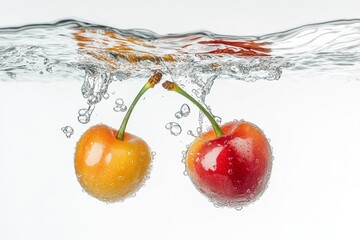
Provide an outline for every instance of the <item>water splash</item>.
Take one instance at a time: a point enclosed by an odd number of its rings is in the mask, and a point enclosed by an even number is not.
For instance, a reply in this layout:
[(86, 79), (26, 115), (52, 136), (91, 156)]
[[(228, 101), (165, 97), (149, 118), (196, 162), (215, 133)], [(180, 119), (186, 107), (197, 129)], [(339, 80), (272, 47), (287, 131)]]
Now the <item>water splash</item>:
[[(304, 26), (287, 31), (255, 37), (247, 36), (228, 36), (205, 32), (199, 32), (183, 34), (160, 35), (150, 31), (138, 29), (124, 30), (72, 20), (66, 20), (51, 24), (30, 25), (14, 28), (0, 28), (0, 81), (31, 81), (35, 78), (45, 81), (75, 79), (84, 81), (81, 90), (87, 106), (79, 111), (78, 121), (82, 123), (88, 123), (96, 104), (109, 97), (108, 88), (113, 81), (123, 81), (136, 78), (145, 79), (151, 76), (154, 69), (158, 69), (188, 90), (192, 91), (201, 103), (211, 110), (205, 103), (206, 97), (210, 92), (212, 86), (217, 79), (230, 79), (246, 81), (271, 80), (279, 80), (284, 70), (305, 73), (310, 70), (320, 74), (335, 71), (359, 80), (360, 62), (360, 19), (342, 20)], [(203, 121), (203, 115), (200, 113), (200, 125)]]

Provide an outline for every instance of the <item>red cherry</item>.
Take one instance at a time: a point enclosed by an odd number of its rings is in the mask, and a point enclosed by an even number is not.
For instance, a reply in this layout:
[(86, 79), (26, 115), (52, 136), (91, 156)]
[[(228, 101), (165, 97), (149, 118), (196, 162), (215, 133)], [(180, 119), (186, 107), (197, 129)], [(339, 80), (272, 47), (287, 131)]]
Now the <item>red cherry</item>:
[(192, 143), (187, 152), (186, 159), (187, 170), (192, 181), (197, 188), (205, 195), (218, 205), (223, 205), (237, 207), (248, 204), (259, 198), (265, 189), (270, 175), (272, 154), (270, 146), (267, 139), (259, 128), (251, 123), (243, 121), (231, 122), (221, 126), (224, 135), (217, 138), (214, 130), (203, 134)]
[(250, 203), (259, 198), (265, 189), (269, 179), (272, 162), (271, 148), (267, 139), (260, 129), (255, 125), (249, 122), (241, 121), (236, 121), (228, 123), (220, 127), (211, 114), (198, 102), (175, 83), (167, 81), (162, 84), (165, 89), (179, 93), (194, 103), (206, 116), (212, 124), (213, 130), (202, 134), (189, 146), (186, 156), (186, 164), (187, 170), (192, 181), (199, 191), (201, 192), (217, 205), (239, 208)]

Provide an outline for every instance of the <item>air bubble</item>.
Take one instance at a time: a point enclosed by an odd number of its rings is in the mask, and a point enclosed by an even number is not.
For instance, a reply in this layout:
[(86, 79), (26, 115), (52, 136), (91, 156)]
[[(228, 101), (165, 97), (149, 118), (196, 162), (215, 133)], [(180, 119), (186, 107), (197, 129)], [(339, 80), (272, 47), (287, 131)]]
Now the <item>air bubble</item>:
[(192, 91), (195, 95), (197, 98), (201, 98), (202, 94), (198, 91), (195, 89), (192, 90)]
[(182, 128), (181, 127), (178, 123), (174, 122), (170, 122), (166, 124), (165, 127), (166, 129), (170, 130), (171, 134), (175, 136), (177, 136), (182, 132)]
[(193, 131), (189, 130), (188, 129), (187, 134), (196, 138), (197, 138), (196, 134), (193, 133)]
[(85, 108), (81, 109), (78, 111), (78, 113), (81, 117), (82, 116), (86, 115), (87, 111), (87, 109)]
[(230, 67), (230, 71), (234, 73), (238, 73), (239, 72), (239, 68), (237, 66), (233, 65)]
[(64, 126), (66, 127), (62, 127), (61, 129), (66, 136), (68, 138), (69, 138), (73, 135), (74, 131), (72, 127), (70, 126)]
[(83, 124), (85, 124), (89, 122), (90, 120), (91, 119), (87, 116), (85, 115), (82, 115), (78, 116), (78, 121)]
[(219, 124), (221, 124), (222, 120), (219, 116), (214, 116), (214, 120)]
[(104, 99), (107, 99), (111, 96), (107, 93), (104, 93), (103, 96)]
[(115, 100), (115, 102), (116, 106), (112, 109), (116, 112), (125, 112), (127, 110), (127, 106), (124, 103), (123, 99), (119, 98)]
[(183, 117), (187, 117), (190, 113), (190, 108), (187, 104), (183, 104), (181, 107), (180, 113), (181, 113)]
[(127, 106), (126, 105), (122, 105), (120, 108), (121, 113), (122, 112), (125, 112), (127, 110)]
[(78, 117), (78, 121), (83, 124), (85, 124), (89, 122), (90, 120), (91, 115), (95, 108), (95, 105), (89, 105), (89, 107), (87, 109), (85, 108), (80, 109), (78, 112), (79, 116)]
[(182, 118), (182, 114), (180, 112), (176, 112), (175, 115), (176, 118), (178, 119)]
[(92, 113), (95, 108), (95, 105), (89, 105), (89, 106), (87, 111), (91, 113)]
[(121, 110), (121, 106), (117, 106), (119, 105), (116, 106), (112, 109), (116, 112), (120, 112)]
[(118, 105), (123, 105), (124, 103), (123, 99), (119, 98), (115, 100), (115, 104)]
[(175, 125), (177, 126), (173, 126), (171, 129), (171, 133), (175, 136), (178, 136), (181, 132), (182, 130), (180, 126), (181, 125)]
[(241, 211), (243, 208), (243, 206), (239, 206), (234, 208), (236, 209), (234, 210)]
[(190, 111), (190, 109), (188, 105), (187, 104), (183, 104), (178, 112), (175, 113), (175, 117), (178, 119), (181, 119), (183, 117), (187, 117), (189, 115)]
[(155, 157), (156, 156), (156, 152), (152, 151), (151, 154), (152, 157)]
[(184, 163), (186, 162), (186, 156), (188, 152), (189, 151), (184, 150), (186, 151), (182, 151), (182, 158), (181, 162)]
[(188, 176), (188, 173), (186, 169), (183, 171), (183, 175), (185, 176)]

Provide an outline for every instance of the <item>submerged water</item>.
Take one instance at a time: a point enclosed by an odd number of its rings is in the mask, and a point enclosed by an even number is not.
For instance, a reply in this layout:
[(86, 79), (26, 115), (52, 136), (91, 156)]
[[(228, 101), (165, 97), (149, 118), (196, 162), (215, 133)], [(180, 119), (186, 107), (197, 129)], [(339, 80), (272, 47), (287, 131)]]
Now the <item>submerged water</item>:
[[(70, 20), (56, 23), (0, 29), (0, 84), (2, 108), (1, 130), (3, 134), (1, 159), (13, 159), (10, 163), (1, 160), (1, 178), (5, 194), (3, 207), (10, 204), (20, 206), (15, 215), (9, 210), (4, 214), (11, 219), (6, 224), (15, 225), (17, 220), (10, 216), (21, 218), (21, 210), (29, 215), (44, 214), (55, 205), (60, 209), (64, 201), (77, 207), (82, 214), (76, 214), (70, 207), (64, 211), (80, 222), (92, 216), (84, 206), (95, 208), (98, 214), (105, 210), (112, 219), (120, 220), (108, 210), (98, 206), (84, 194), (78, 195), (79, 187), (74, 176), (72, 162), (74, 144), (88, 125), (102, 122), (118, 126), (131, 101), (144, 82), (156, 70), (162, 70), (165, 80), (176, 81), (211, 110), (219, 123), (243, 118), (253, 121), (262, 128), (271, 141), (275, 159), (270, 187), (253, 211), (264, 219), (254, 217), (242, 222), (244, 229), (252, 229), (250, 224), (259, 225), (278, 235), (272, 223), (286, 225), (289, 221), (273, 220), (273, 215), (281, 215), (283, 219), (291, 219), (294, 223), (282, 231), (296, 231), (298, 226), (304, 226), (305, 232), (313, 232), (313, 222), (350, 217), (346, 213), (358, 208), (355, 203), (359, 197), (356, 191), (358, 157), (360, 153), (358, 149), (360, 89), (360, 19), (329, 22), (304, 26), (283, 32), (257, 36), (226, 36), (205, 32), (165, 35), (159, 35), (148, 30), (125, 30)], [(164, 219), (169, 219), (170, 214), (187, 217), (182, 209), (197, 206), (191, 210), (205, 216), (213, 211), (203, 205), (203, 197), (196, 198), (189, 185), (183, 185), (183, 164), (176, 165), (171, 157), (181, 159), (181, 153), (191, 141), (209, 125), (203, 117), (189, 102), (167, 93), (159, 85), (144, 97), (145, 101), (137, 106), (129, 126), (132, 131), (152, 141), (150, 145), (156, 153), (155, 166), (146, 190), (140, 190), (146, 199), (157, 199), (156, 207), (138, 198), (133, 199), (121, 210), (146, 221), (152, 218), (140, 213), (158, 214)], [(330, 220), (331, 229), (341, 229), (335, 233), (351, 232), (346, 226), (337, 228), (338, 220)], [(205, 218), (195, 217), (193, 224), (204, 221), (211, 231), (218, 227)], [(341, 208), (334, 209), (345, 197), (349, 200), (343, 212)], [(61, 135), (56, 145), (51, 143), (55, 131)], [(38, 174), (45, 165), (47, 182)], [(58, 209), (56, 221), (67, 218)], [(234, 217), (236, 213), (225, 212), (220, 218)], [(30, 209), (26, 200), (29, 195), (32, 200), (27, 199), (38, 208)], [(307, 211), (312, 211), (315, 220), (309, 222)], [(28, 216), (23, 223), (32, 225), (32, 219)], [(330, 208), (336, 218), (326, 217)], [(328, 225), (322, 225), (321, 232), (328, 231)], [(164, 207), (170, 211), (151, 212)], [(96, 225), (89, 220), (87, 224), (95, 229)], [(49, 195), (38, 196), (48, 189)], [(182, 201), (171, 204), (176, 197)], [(36, 143), (41, 143), (41, 149), (37, 150)], [(57, 159), (57, 153), (66, 161)], [(62, 193), (61, 203), (57, 198)], [(175, 178), (179, 172), (182, 178)], [(74, 204), (72, 196), (77, 196)], [(44, 220), (43, 225), (51, 225)]]

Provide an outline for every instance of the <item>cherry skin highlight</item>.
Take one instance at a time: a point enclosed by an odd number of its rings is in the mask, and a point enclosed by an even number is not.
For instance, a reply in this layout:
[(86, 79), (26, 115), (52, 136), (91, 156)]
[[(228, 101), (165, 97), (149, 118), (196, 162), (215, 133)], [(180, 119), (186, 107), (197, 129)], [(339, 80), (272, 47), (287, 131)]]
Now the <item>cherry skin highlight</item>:
[(108, 202), (114, 202), (122, 200), (131, 195), (139, 189), (149, 171), (151, 162), (151, 155), (150, 150), (145, 141), (138, 137), (129, 133), (125, 133), (123, 141), (119, 141), (116, 137), (118, 131), (105, 125), (97, 125), (88, 129), (82, 136), (78, 142), (75, 153), (75, 169), (78, 180), (81, 185), (86, 192), (100, 200)]
[(186, 164), (188, 173), (192, 181), (199, 191), (208, 197), (215, 203), (219, 205), (238, 207), (249, 203), (257, 199), (266, 188), (271, 168), (271, 161), (272, 157), (270, 145), (267, 139), (259, 128), (251, 123), (243, 121), (226, 123), (221, 128), (224, 134), (218, 138), (213, 130), (204, 133), (192, 143), (188, 149), (186, 157)]

